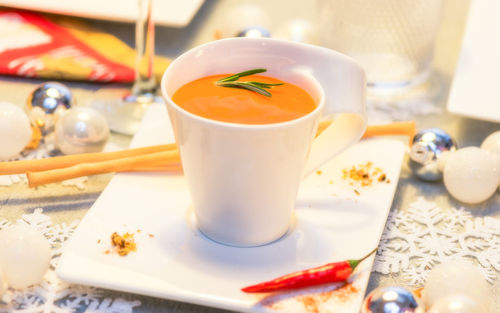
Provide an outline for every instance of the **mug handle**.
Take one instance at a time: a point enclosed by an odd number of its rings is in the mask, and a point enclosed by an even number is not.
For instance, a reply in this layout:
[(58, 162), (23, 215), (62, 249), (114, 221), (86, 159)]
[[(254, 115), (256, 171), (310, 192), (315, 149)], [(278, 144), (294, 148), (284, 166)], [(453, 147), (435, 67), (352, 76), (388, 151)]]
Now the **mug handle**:
[(319, 167), (356, 142), (360, 139), (366, 128), (367, 120), (365, 107), (366, 103), (366, 78), (364, 70), (352, 59), (333, 50), (316, 46), (310, 46), (308, 51), (310, 55), (308, 67), (312, 75), (320, 84), (324, 91), (325, 102), (323, 112), (323, 117), (333, 119), (332, 123), (313, 141), (308, 159), (303, 172), (303, 179)]

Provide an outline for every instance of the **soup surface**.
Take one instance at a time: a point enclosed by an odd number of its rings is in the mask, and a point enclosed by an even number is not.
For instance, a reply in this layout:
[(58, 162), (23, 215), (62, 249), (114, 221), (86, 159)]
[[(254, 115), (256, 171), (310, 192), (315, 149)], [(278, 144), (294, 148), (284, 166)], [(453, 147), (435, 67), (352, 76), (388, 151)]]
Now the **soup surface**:
[(267, 76), (255, 75), (240, 78), (239, 81), (255, 81), (267, 83), (283, 83), (285, 84), (266, 89), (273, 95), (269, 97), (245, 89), (217, 86), (215, 82), (232, 74), (223, 74), (204, 77), (184, 85), (175, 92), (172, 98), (177, 105), (189, 112), (210, 119), (227, 122), (245, 124), (264, 124), (277, 123), (296, 119), (307, 114), (316, 108), (316, 104), (312, 97), (301, 87)]

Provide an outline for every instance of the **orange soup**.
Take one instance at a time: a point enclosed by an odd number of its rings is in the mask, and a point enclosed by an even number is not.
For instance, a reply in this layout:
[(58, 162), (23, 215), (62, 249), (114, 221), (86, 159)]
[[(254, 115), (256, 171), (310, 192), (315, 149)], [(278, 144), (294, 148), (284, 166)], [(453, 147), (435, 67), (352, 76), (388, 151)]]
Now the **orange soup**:
[(191, 82), (184, 85), (175, 92), (172, 98), (177, 105), (189, 112), (207, 118), (220, 121), (244, 124), (266, 124), (282, 122), (296, 119), (307, 114), (316, 108), (316, 104), (312, 97), (303, 89), (293, 84), (287, 83), (271, 77), (259, 75), (253, 75), (239, 78), (240, 82), (253, 81), (265, 83), (284, 83), (267, 89), (273, 96), (269, 97), (245, 89), (225, 87), (216, 85), (217, 81), (230, 75), (226, 74), (205, 77)]

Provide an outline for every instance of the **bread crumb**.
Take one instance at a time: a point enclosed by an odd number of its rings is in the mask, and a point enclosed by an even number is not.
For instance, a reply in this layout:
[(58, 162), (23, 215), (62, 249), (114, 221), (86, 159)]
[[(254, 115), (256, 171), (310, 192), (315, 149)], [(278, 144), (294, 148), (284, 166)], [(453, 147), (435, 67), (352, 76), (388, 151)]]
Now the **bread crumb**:
[(116, 231), (111, 236), (111, 243), (117, 253), (121, 256), (125, 256), (129, 254), (130, 252), (135, 251), (137, 250), (136, 245), (134, 238), (134, 234), (128, 233), (128, 232), (123, 235), (124, 236), (119, 235)]

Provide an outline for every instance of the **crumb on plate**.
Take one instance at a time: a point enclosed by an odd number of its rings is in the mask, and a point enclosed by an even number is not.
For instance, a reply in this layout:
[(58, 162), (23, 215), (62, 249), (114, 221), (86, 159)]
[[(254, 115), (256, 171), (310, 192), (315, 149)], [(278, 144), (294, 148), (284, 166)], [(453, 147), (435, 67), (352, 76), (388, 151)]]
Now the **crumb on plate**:
[(119, 235), (116, 231), (111, 236), (111, 243), (117, 253), (121, 256), (125, 256), (129, 253), (137, 250), (136, 245), (134, 238), (134, 234), (133, 234), (126, 232), (123, 236)]

